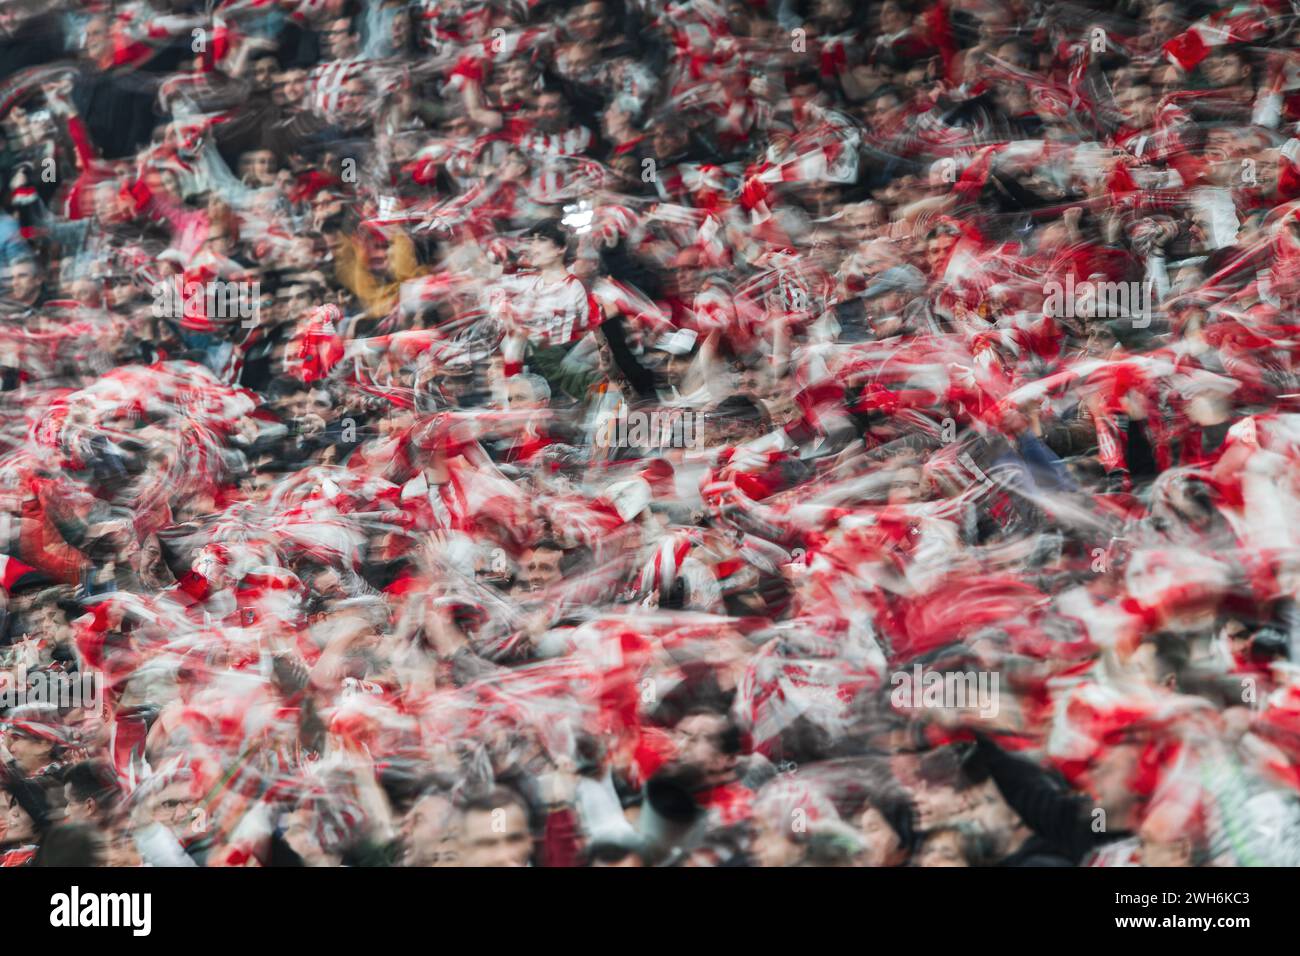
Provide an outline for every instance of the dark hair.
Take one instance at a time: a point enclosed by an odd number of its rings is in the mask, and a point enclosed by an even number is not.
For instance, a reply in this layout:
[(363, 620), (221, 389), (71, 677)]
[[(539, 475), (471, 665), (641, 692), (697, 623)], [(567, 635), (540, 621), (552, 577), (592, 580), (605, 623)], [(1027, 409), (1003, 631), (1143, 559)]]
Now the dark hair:
[(71, 789), (71, 794), (74, 800), (81, 801), (93, 800), (101, 811), (113, 810), (120, 800), (122, 793), (115, 774), (110, 766), (105, 761), (90, 760), (73, 764), (64, 771), (63, 780)]
[(732, 756), (739, 754), (743, 748), (743, 743), (741, 730), (729, 713), (707, 706), (692, 706), (685, 711), (676, 723), (680, 723), (690, 717), (703, 715), (720, 718), (724, 722), (724, 726), (719, 730), (715, 737), (715, 745), (722, 754)]
[(919, 778), (929, 784), (950, 787), (959, 792), (968, 789), (980, 782), (964, 765), (963, 753), (953, 746), (946, 746), (934, 750), (921, 757), (917, 770)]
[(584, 859), (588, 867), (594, 863), (615, 864), (623, 861), (632, 856), (636, 856), (643, 864), (647, 862), (647, 853), (641, 846), (620, 840), (610, 838), (596, 839), (587, 847), (584, 853)]
[(564, 547), (552, 538), (544, 538), (531, 545), (531, 550), (537, 551), (541, 550), (557, 552), (563, 554), (565, 551)]
[(904, 793), (885, 790), (868, 791), (858, 812), (858, 816), (868, 808), (877, 811), (897, 836), (901, 847), (910, 856), (915, 848), (917, 840), (913, 807), (909, 797)]
[(39, 833), (43, 834), (51, 825), (49, 799), (41, 787), (25, 779), (17, 777), (10, 777), (0, 787), (15, 802), (27, 813)]
[(63, 823), (55, 826), (44, 836), (32, 862), (34, 867), (91, 867), (104, 865), (103, 851), (104, 847), (102, 831), (93, 825), (81, 823)]
[(562, 249), (568, 249), (568, 237), (559, 221), (555, 220), (544, 220), (529, 228), (523, 235), (523, 239), (541, 238), (546, 239)]

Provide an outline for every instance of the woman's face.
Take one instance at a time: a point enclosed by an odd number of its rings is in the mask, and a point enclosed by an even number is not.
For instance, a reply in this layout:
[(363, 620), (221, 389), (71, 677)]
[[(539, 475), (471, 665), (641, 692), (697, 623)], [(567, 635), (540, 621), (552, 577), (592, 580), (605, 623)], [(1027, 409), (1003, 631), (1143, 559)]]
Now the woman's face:
[(897, 865), (902, 853), (902, 846), (898, 835), (875, 807), (866, 807), (860, 818), (859, 825), (866, 842), (865, 865), (872, 867), (885, 867)]
[(6, 794), (4, 798), (6, 805), (4, 816), (5, 827), (4, 838), (7, 842), (14, 843), (28, 841), (34, 837), (36, 832), (34, 821), (12, 797)]

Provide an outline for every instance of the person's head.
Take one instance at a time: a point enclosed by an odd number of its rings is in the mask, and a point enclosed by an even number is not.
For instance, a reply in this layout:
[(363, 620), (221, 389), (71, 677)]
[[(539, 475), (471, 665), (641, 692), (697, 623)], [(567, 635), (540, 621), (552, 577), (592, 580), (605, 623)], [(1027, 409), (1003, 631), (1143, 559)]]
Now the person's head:
[(42, 788), (24, 779), (13, 778), (0, 786), (0, 800), (3, 804), (3, 832), (0, 836), (0, 842), (9, 845), (18, 845), (38, 842), (50, 823), (50, 809), (48, 800)]
[(955, 227), (945, 225), (937, 227), (929, 232), (926, 237), (924, 251), (926, 265), (933, 276), (941, 275), (947, 265), (952, 250), (958, 240), (958, 233)]
[(300, 108), (306, 99), (308, 74), (305, 70), (298, 68), (292, 68), (279, 73), (275, 78), (272, 88), (273, 100), (276, 104), (293, 108)]
[(689, 344), (683, 339), (679, 339), (679, 333), (675, 333), (671, 338), (675, 340), (670, 347), (662, 349), (664, 356), (662, 370), (667, 383), (676, 386), (682, 385), (698, 353), (699, 349), (692, 334)]
[(912, 808), (904, 795), (869, 795), (858, 817), (858, 827), (865, 841), (864, 864), (870, 867), (889, 867), (905, 865), (909, 857), (914, 839)]
[(523, 237), (524, 245), (524, 258), (529, 267), (539, 270), (543, 270), (563, 265), (567, 246), (567, 238), (560, 224), (555, 221), (545, 221), (528, 230)]
[(1225, 45), (1213, 48), (1202, 63), (1201, 69), (1209, 85), (1217, 89), (1221, 89), (1248, 84), (1252, 73), (1250, 62), (1245, 53), (1237, 47)]
[(674, 122), (670, 119), (659, 119), (653, 125), (651, 137), (653, 155), (662, 158), (666, 161), (676, 157), (687, 150), (689, 142), (689, 130), (679, 122)]
[(506, 152), (501, 161), (494, 171), (496, 176), (501, 182), (512, 183), (522, 182), (527, 177), (529, 170), (529, 161), (523, 152), (517, 149), (511, 149)]
[(1128, 125), (1140, 129), (1148, 127), (1155, 118), (1155, 110), (1159, 100), (1150, 86), (1145, 84), (1134, 84), (1125, 87), (1116, 93), (1115, 100), (1116, 106)]
[(271, 149), (257, 149), (248, 151), (241, 155), (239, 163), (239, 174), (242, 181), (250, 186), (261, 187), (269, 187), (275, 184), (278, 171), (278, 165), (275, 154)]
[(350, 121), (355, 122), (367, 117), (370, 104), (370, 89), (367, 81), (362, 76), (352, 76), (343, 83), (338, 94), (338, 111), (340, 115)]
[(3, 737), (4, 744), (13, 758), (16, 765), (22, 772), (31, 775), (41, 771), (56, 760), (59, 744), (53, 735), (42, 732), (41, 727), (22, 725), (8, 725), (5, 729)]
[(964, 819), (971, 806), (972, 784), (962, 768), (960, 755), (953, 747), (944, 747), (926, 754), (918, 764), (914, 795), (918, 826), (921, 831), (928, 831)]
[(891, 126), (899, 117), (903, 108), (903, 99), (897, 91), (892, 89), (884, 89), (869, 97), (867, 104), (867, 112), (874, 125), (878, 128)]
[(917, 854), (917, 866), (930, 868), (949, 867), (969, 867), (986, 865), (990, 858), (986, 837), (974, 823), (962, 822), (936, 828), (927, 832), (924, 836)]
[(696, 708), (691, 710), (677, 722), (672, 730), (678, 763), (699, 771), (704, 777), (706, 784), (722, 782), (734, 775), (741, 750), (740, 732), (728, 715), (706, 708)]
[[(789, 867), (810, 863), (808, 856), (814, 834), (844, 827), (832, 802), (816, 787), (790, 776), (779, 775), (763, 786), (753, 801), (749, 855), (755, 865), (763, 867)], [(855, 850), (860, 851), (860, 839), (852, 833)]]
[(75, 823), (86, 823), (105, 820), (117, 807), (121, 798), (121, 790), (115, 774), (109, 765), (101, 761), (83, 761), (70, 766), (64, 774), (64, 795), (68, 820)]
[(84, 822), (69, 822), (52, 827), (41, 842), (31, 865), (38, 867), (95, 867), (105, 865), (109, 858), (108, 842), (104, 832), (92, 824)]
[(907, 29), (909, 25), (908, 15), (902, 4), (894, 0), (887, 0), (879, 9), (879, 19), (881, 32), (887, 35), (891, 35)]
[(88, 59), (95, 61), (99, 61), (111, 56), (112, 48), (112, 41), (110, 33), (111, 25), (108, 17), (104, 15), (95, 15), (88, 20), (83, 30), (82, 43), (82, 49)]
[(254, 60), (250, 72), (253, 88), (260, 92), (270, 91), (273, 87), (278, 69), (278, 64), (275, 56), (261, 56)]
[(403, 820), (403, 831), (406, 847), (405, 864), (409, 866), (428, 867), (446, 867), (459, 865), (460, 830), (462, 815), (448, 794), (434, 790), (421, 795), (410, 808)]
[(567, 22), (568, 33), (576, 40), (588, 44), (593, 44), (600, 40), (604, 33), (607, 21), (605, 6), (602, 0), (581, 0), (569, 15)]
[(995, 53), (997, 58), (1019, 69), (1032, 69), (1034, 64), (1034, 55), (1031, 47), (1018, 39), (1012, 39), (997, 46)]
[(20, 259), (11, 265), (8, 271), (8, 277), (10, 289), (9, 293), (10, 297), (18, 301), (30, 304), (34, 301), (39, 293), (41, 284), (41, 274), (37, 262), (33, 259)]
[(330, 57), (336, 59), (342, 59), (357, 55), (359, 38), (353, 23), (349, 17), (337, 17), (326, 22), (324, 28), (321, 32), (321, 37), (325, 50)]
[(535, 108), (537, 126), (543, 132), (558, 133), (568, 128), (570, 116), (568, 103), (561, 92), (557, 90), (547, 90), (538, 95)]
[(543, 540), (524, 551), (519, 566), (519, 586), (525, 591), (539, 591), (559, 583), (563, 578), (562, 564), (564, 555), (563, 550), (559, 544), (550, 540)]
[(145, 799), (146, 821), (162, 825), (171, 831), (179, 839), (185, 842), (192, 834), (191, 825), (194, 818), (193, 812), (199, 798), (197, 791), (197, 781), (192, 772), (184, 771), (174, 774), (163, 780)]
[(538, 409), (547, 407), (550, 399), (550, 386), (543, 377), (531, 374), (520, 374), (510, 378), (506, 385), (506, 399), (508, 407), (512, 410)]
[(986, 834), (992, 853), (998, 858), (1004, 857), (1016, 851), (1029, 835), (1029, 831), (1020, 817), (1007, 802), (991, 778), (971, 788), (968, 817)]
[(1153, 43), (1162, 44), (1173, 37), (1183, 29), (1183, 19), (1179, 16), (1177, 3), (1156, 3), (1151, 6), (1146, 15), (1146, 20), (1148, 25), (1147, 36)]
[(31, 4), (20, 1), (0, 5), (0, 37), (13, 37), (31, 17), (33, 12)]
[(470, 867), (519, 867), (529, 865), (533, 850), (528, 806), (520, 795), (507, 788), (499, 787), (482, 796), (467, 801), (462, 809), (461, 854), (462, 865)]
[(312, 867), (337, 865), (340, 859), (339, 848), (332, 844), (326, 848), (324, 836), (331, 828), (326, 821), (335, 816), (332, 812), (332, 804), (327, 798), (311, 795), (303, 800), (290, 812), (285, 815), (280, 824), (283, 843), (307, 866)]

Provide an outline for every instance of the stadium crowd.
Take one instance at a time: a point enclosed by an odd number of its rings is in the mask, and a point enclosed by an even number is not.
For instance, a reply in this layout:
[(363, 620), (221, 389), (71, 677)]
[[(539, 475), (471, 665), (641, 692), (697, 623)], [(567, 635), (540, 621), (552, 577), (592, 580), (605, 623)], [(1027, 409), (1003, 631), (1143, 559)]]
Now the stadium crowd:
[(1291, 0), (884, 0), (5, 0), (0, 6), (0, 865), (158, 866), (1244, 866), (1300, 863), (1300, 55)]

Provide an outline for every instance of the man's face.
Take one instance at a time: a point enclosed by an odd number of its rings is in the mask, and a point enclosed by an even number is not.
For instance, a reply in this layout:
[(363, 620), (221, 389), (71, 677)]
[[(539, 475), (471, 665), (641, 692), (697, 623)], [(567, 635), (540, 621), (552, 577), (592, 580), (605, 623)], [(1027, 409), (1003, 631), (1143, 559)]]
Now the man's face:
[(1021, 824), (1020, 818), (1006, 802), (995, 784), (990, 779), (971, 793), (969, 817), (983, 829), (993, 840), (1000, 852), (1009, 851), (1009, 842), (1014, 832)]
[(1233, 86), (1243, 82), (1249, 72), (1248, 68), (1236, 53), (1227, 51), (1212, 54), (1203, 62), (1203, 69), (1207, 79), (1214, 88), (1223, 88)]
[(338, 97), (340, 113), (351, 118), (359, 118), (365, 114), (368, 98), (368, 90), (363, 80), (353, 79), (345, 83)]
[(536, 591), (555, 585), (562, 580), (561, 564), (562, 554), (558, 551), (547, 549), (529, 549), (524, 555), (520, 570), (520, 575), (526, 589)]
[(896, 118), (901, 108), (901, 102), (898, 97), (891, 94), (878, 97), (870, 105), (871, 118), (877, 126), (889, 126)]
[(323, 37), (330, 55), (336, 59), (350, 56), (355, 53), (356, 45), (356, 35), (351, 32), (349, 21), (345, 18), (340, 18), (330, 22), (323, 33)]
[(1148, 85), (1131, 85), (1119, 91), (1115, 98), (1116, 106), (1129, 124), (1138, 128), (1143, 128), (1151, 122), (1154, 116), (1155, 105), (1159, 99)]
[(88, 56), (93, 59), (98, 59), (109, 52), (109, 26), (107, 20), (101, 17), (95, 17), (85, 27), (83, 48)]
[(654, 154), (660, 157), (673, 157), (685, 150), (688, 140), (688, 131), (682, 126), (661, 124), (656, 127), (652, 137)]
[(0, 5), (0, 36), (13, 36), (28, 17), (24, 8), (17, 4)]
[(537, 402), (530, 384), (526, 381), (517, 378), (511, 380), (507, 386), (507, 405), (512, 410), (521, 410), (539, 407), (541, 403)]
[(35, 297), (39, 288), (39, 272), (35, 264), (31, 262), (21, 262), (11, 267), (10, 274), (10, 282), (13, 298), (23, 302)]
[(1172, 38), (1179, 30), (1179, 22), (1175, 5), (1168, 3), (1161, 3), (1153, 7), (1148, 14), (1149, 34), (1152, 40), (1163, 41)]
[(274, 57), (262, 57), (253, 63), (252, 74), (252, 79), (255, 89), (262, 91), (270, 90), (273, 85), (277, 68), (277, 63)]
[(736, 757), (724, 753), (721, 745), (721, 736), (726, 726), (725, 717), (713, 714), (698, 714), (685, 717), (673, 728), (679, 761), (683, 764), (700, 769), (710, 776), (724, 775), (734, 767)]
[(930, 784), (920, 781), (914, 795), (918, 825), (921, 830), (930, 830), (956, 820), (967, 810), (968, 804), (963, 795), (949, 785)]
[(66, 803), (66, 817), (68, 822), (79, 823), (91, 822), (93, 818), (90, 801), (80, 800), (75, 797), (71, 783), (64, 785), (64, 795)]
[(669, 353), (664, 365), (664, 373), (671, 384), (677, 385), (681, 383), (689, 371), (694, 357), (689, 354), (676, 355)]
[(520, 807), (511, 804), (488, 812), (474, 810), (467, 814), (464, 822), (461, 857), (466, 867), (520, 867), (528, 865), (532, 851), (532, 842), (524, 812)]
[(453, 807), (449, 801), (442, 797), (430, 796), (418, 800), (408, 813), (403, 825), (407, 848), (406, 860), (407, 866), (434, 867), (458, 866), (461, 862), (458, 846), (460, 834)]
[(190, 819), (192, 800), (189, 783), (181, 781), (168, 785), (152, 801), (150, 809), (154, 822), (164, 825), (179, 837), (188, 835), (188, 824)]
[(561, 94), (554, 92), (547, 92), (538, 97), (536, 109), (538, 126), (545, 132), (558, 132), (566, 129), (568, 118), (568, 112), (567, 107)]
[(956, 237), (944, 234), (939, 234), (930, 238), (927, 242), (925, 253), (927, 265), (935, 275), (946, 266), (949, 253), (956, 242)]
[(276, 101), (283, 105), (298, 106), (304, 102), (306, 94), (306, 71), (299, 69), (292, 69), (279, 75), (274, 88)]

